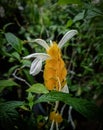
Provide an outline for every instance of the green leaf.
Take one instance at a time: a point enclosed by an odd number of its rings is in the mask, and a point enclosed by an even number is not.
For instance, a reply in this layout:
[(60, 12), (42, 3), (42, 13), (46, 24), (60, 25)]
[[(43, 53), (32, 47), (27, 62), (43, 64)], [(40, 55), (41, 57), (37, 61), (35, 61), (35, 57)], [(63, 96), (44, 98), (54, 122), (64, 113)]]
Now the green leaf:
[(7, 39), (8, 43), (10, 43), (13, 48), (18, 52), (21, 53), (22, 48), (22, 44), (20, 39), (18, 38), (13, 34), (9, 32), (7, 33), (5, 33), (6, 41)]
[(20, 61), (20, 57), (19, 53), (15, 52), (14, 51), (11, 55), (13, 59), (14, 58), (19, 61)]
[(84, 10), (78, 14), (74, 17), (73, 22), (75, 22), (83, 19), (84, 18), (85, 10)]
[(47, 102), (51, 101), (49, 102), (61, 101), (68, 105), (72, 106), (73, 108), (84, 116), (89, 119), (93, 119), (98, 118), (98, 107), (93, 103), (84, 99), (76, 98), (71, 97), (70, 94), (68, 94), (60, 92), (57, 92), (53, 91), (55, 92), (50, 92), (50, 93), (43, 95), (37, 100), (36, 100), (35, 104), (38, 103), (43, 102)]
[(61, 5), (62, 3), (62, 5), (67, 4), (82, 4), (81, 0), (59, 0), (58, 3), (59, 4)]
[(86, 13), (87, 13), (86, 18), (87, 19), (91, 19), (95, 17), (101, 16), (102, 14), (103, 13), (99, 10), (95, 8), (91, 7), (92, 8), (88, 9)]
[(28, 70), (27, 69), (23, 69), (23, 74), (24, 72), (25, 77), (29, 83), (30, 84), (34, 84), (34, 77), (31, 75), (30, 75)]
[(71, 18), (70, 20), (68, 20), (66, 25), (67, 29), (69, 26), (70, 28), (73, 23), (73, 20)]
[(27, 92), (40, 93), (44, 94), (43, 93), (45, 94), (49, 92), (45, 86), (42, 84), (38, 83), (33, 85), (28, 89), (27, 88)]
[(8, 87), (17, 86), (19, 85), (12, 80), (13, 79), (9, 79), (7, 80), (0, 80), (0, 93), (4, 88)]
[(2, 126), (2, 128), (7, 129), (8, 129), (8, 130), (13, 128), (15, 125), (19, 116), (18, 113), (15, 108), (16, 108), (24, 104), (23, 102), (19, 101), (7, 101), (9, 102), (1, 103), (0, 106), (0, 126)]
[(30, 109), (32, 109), (34, 102), (34, 96), (30, 91), (28, 94), (27, 100), (29, 101), (28, 106), (29, 104)]

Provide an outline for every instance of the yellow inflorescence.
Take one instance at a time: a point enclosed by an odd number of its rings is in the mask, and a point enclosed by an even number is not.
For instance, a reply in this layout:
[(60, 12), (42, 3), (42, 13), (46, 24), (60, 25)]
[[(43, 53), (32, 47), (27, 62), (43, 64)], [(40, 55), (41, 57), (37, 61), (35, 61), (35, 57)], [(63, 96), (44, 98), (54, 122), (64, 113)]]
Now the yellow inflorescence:
[(57, 91), (61, 90), (61, 88), (65, 85), (66, 81), (66, 76), (67, 72), (63, 59), (61, 57), (61, 51), (57, 44), (57, 43), (54, 42), (51, 46), (47, 51), (47, 55), (48, 53), (51, 57), (50, 59), (46, 60), (46, 62), (44, 70), (44, 80), (45, 86), (46, 86), (48, 90), (57, 90)]
[(62, 116), (58, 113), (57, 113), (54, 111), (50, 113), (50, 120), (58, 123), (61, 123), (63, 120)]

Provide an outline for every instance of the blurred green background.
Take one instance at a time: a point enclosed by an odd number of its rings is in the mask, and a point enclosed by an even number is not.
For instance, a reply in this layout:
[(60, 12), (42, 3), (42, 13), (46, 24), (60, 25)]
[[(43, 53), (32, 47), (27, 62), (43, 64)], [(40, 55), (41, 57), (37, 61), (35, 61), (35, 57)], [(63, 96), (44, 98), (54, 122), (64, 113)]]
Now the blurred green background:
[[(80, 97), (84, 99), (91, 100), (96, 103), (99, 107), (103, 108), (103, 1), (101, 0), (40, 0), (0, 0), (0, 103), (8, 103), (8, 101), (14, 101), (18, 101), (18, 105), (14, 102), (13, 102), (15, 107), (20, 105), (22, 101), (27, 101), (27, 93), (24, 91), (31, 85), (37, 83), (43, 83), (42, 72), (33, 78), (29, 73), (29, 68), (32, 61), (28, 61), (21, 59), (27, 55), (36, 52), (44, 52), (45, 50), (41, 47), (34, 43), (26, 42), (37, 38), (41, 38), (49, 42), (50, 40), (58, 42), (62, 37), (68, 30), (75, 29), (78, 31), (78, 35), (72, 38), (64, 47), (62, 51), (64, 60), (68, 69), (67, 82), (71, 94), (75, 97)], [(0, 129), (3, 130), (7, 129), (14, 130), (24, 130), (22, 129), (32, 130), (37, 122), (35, 120), (32, 114), (25, 110), (19, 111), (19, 115), (21, 112), (23, 116), (22, 120), (14, 111), (14, 119), (9, 118), (10, 115), (3, 115), (3, 109), (9, 105), (7, 104), (0, 108)], [(78, 125), (77, 130), (88, 130), (86, 129), (95, 130), (102, 130), (102, 126), (100, 122), (96, 121), (94, 127), (92, 122), (84, 121)], [(75, 117), (78, 122), (82, 120)], [(11, 110), (9, 106), (7, 110), (6, 111)], [(20, 120), (23, 123), (19, 124)]]

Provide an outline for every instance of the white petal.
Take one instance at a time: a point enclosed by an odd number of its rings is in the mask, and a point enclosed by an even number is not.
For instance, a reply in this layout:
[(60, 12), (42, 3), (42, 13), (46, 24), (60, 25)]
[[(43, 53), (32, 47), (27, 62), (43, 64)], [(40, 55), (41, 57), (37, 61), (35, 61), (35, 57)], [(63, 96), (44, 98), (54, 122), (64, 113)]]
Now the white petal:
[(60, 49), (61, 48), (62, 48), (65, 43), (75, 35), (78, 33), (77, 30), (71, 30), (67, 32), (60, 41), (58, 45)]
[(50, 39), (50, 46), (54, 45), (53, 44), (53, 43)]
[(48, 45), (44, 40), (40, 39), (35, 39), (34, 42), (38, 43), (40, 45), (46, 49), (46, 50), (50, 48), (49, 47)]
[[(37, 54), (33, 53), (34, 54), (31, 54), (27, 56), (23, 57), (23, 59), (28, 59), (37, 57)], [(38, 54), (39, 54), (39, 53), (38, 52)]]
[(27, 56), (23, 57), (23, 59), (25, 59), (36, 58), (43, 59), (43, 61), (51, 57), (47, 54), (45, 53), (34, 53), (32, 54), (31, 54)]
[(61, 91), (65, 93), (69, 93), (69, 90), (67, 84), (65, 84), (65, 85), (62, 89)]
[(45, 53), (38, 53), (40, 54), (36, 53), (34, 54), (37, 54), (37, 58), (42, 59), (42, 61), (44, 61), (50, 58), (51, 56)]
[(42, 66), (42, 60), (41, 60), (37, 58), (32, 62), (30, 70), (30, 74), (34, 76), (38, 74), (41, 70)]

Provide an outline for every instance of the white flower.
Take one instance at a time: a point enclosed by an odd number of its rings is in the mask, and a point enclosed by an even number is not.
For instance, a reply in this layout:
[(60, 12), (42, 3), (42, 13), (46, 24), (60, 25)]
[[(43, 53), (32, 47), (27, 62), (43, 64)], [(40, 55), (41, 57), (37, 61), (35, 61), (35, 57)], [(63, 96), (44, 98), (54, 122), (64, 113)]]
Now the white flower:
[[(31, 65), (30, 70), (30, 74), (34, 76), (36, 75), (41, 71), (42, 67), (42, 62), (48, 59), (49, 58), (51, 58), (50, 55), (49, 55), (45, 53), (34, 53), (32, 54), (31, 54), (23, 58), (24, 59), (35, 58)], [(71, 30), (67, 32), (59, 42), (58, 45), (59, 48), (61, 49), (65, 43), (75, 35), (77, 34), (77, 30)], [(47, 51), (50, 47), (51, 45), (52, 47), (52, 42), (50, 42), (50, 46), (45, 42), (45, 41), (41, 39), (37, 39), (33, 41), (30, 42), (36, 42), (37, 43), (43, 47), (44, 47)]]

